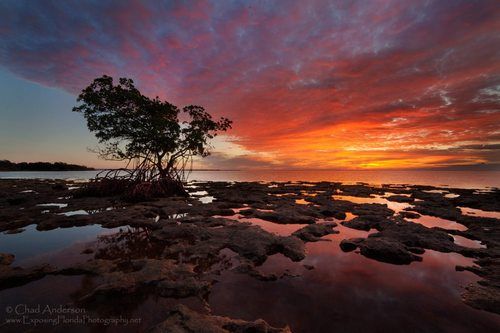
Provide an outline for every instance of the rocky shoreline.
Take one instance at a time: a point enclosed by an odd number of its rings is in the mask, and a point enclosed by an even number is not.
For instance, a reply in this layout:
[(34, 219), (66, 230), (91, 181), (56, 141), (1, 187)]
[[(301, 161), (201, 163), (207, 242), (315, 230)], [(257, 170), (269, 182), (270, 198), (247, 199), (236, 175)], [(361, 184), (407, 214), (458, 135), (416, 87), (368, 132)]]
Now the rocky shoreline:
[[(0, 290), (23, 285), (47, 276), (66, 276), (81, 275), (98, 277), (99, 284), (77, 299), (79, 304), (90, 307), (105, 299), (148, 293), (162, 297), (180, 299), (191, 297), (206, 300), (221, 271), (230, 270), (264, 281), (276, 280), (288, 275), (263, 274), (258, 269), (271, 255), (280, 254), (297, 263), (306, 257), (305, 243), (322, 241), (324, 235), (338, 233), (338, 225), (358, 230), (373, 231), (366, 238), (345, 238), (339, 245), (344, 252), (355, 251), (368, 258), (390, 264), (405, 265), (422, 260), (422, 254), (427, 250), (458, 254), (474, 259), (475, 265), (470, 267), (456, 266), (457, 271), (467, 270), (481, 277), (478, 283), (471, 284), (463, 292), (463, 301), (472, 307), (500, 314), (500, 227), (498, 218), (465, 214), (463, 208), (500, 213), (500, 193), (499, 189), (479, 190), (410, 185), (391, 185), (345, 184), (330, 182), (236, 182), (196, 182), (189, 186), (190, 198), (165, 198), (133, 204), (122, 202), (118, 197), (96, 198), (80, 198), (74, 195), (83, 184), (74, 181), (33, 179), (29, 180), (0, 180), (0, 232), (21, 234), (28, 225), (35, 225), (38, 231), (98, 224), (105, 228), (130, 227), (148, 235), (148, 249), (139, 246), (137, 251), (129, 251), (122, 246), (127, 234), (108, 235), (105, 247), (84, 249), (91, 259), (62, 267), (50, 262), (30, 267), (17, 267), (14, 256), (8, 253), (0, 253)], [(196, 327), (206, 327), (208, 332), (290, 332), (289, 327), (273, 328), (262, 320), (245, 321), (210, 315), (209, 311), (201, 313), (179, 305), (152, 331), (196, 331)], [(241, 222), (238, 217), (253, 218), (280, 225), (291, 224), (304, 225), (287, 236), (274, 234), (248, 222)], [(465, 227), (461, 230), (425, 226), (414, 221), (421, 215), (431, 216), (455, 222)], [(366, 203), (351, 201), (344, 198), (378, 198), (407, 205), (398, 212), (381, 203)], [(471, 248), (455, 243), (453, 235), (480, 241), (484, 248)], [(229, 261), (224, 251), (235, 253), (236, 262)]]

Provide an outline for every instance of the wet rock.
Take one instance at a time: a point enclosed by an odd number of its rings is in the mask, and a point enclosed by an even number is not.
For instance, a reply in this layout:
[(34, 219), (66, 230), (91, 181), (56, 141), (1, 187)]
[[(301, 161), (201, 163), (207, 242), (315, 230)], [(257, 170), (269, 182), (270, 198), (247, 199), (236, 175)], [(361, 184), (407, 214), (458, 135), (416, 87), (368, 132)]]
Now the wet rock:
[(11, 229), (4, 232), (6, 234), (16, 234), (21, 233), (25, 231), (25, 229), (21, 228), (17, 228), (15, 229)]
[[(100, 281), (96, 289), (88, 295), (88, 300), (98, 296), (141, 294), (150, 292), (167, 297), (205, 296), (211, 285), (210, 273), (239, 266), (223, 262), (221, 253), (231, 250), (235, 252), (234, 260), (240, 263), (239, 271), (247, 264), (246, 274), (257, 277), (257, 268), (270, 255), (281, 253), (294, 261), (301, 261), (305, 256), (304, 242), (317, 240), (334, 229), (327, 229), (316, 220), (333, 217), (344, 220), (348, 211), (358, 217), (342, 223), (346, 226), (361, 230), (377, 229), (377, 233), (366, 238), (343, 240), (339, 246), (345, 251), (358, 250), (364, 256), (386, 262), (402, 264), (420, 260), (419, 255), (428, 249), (444, 252), (454, 252), (477, 259), (477, 266), (464, 268), (480, 276), (482, 280), (467, 290), (464, 299), (473, 306), (495, 312), (500, 278), (496, 258), (500, 257), (499, 219), (462, 215), (459, 206), (498, 211), (498, 190), (484, 193), (466, 189), (446, 189), (429, 186), (391, 186), (375, 187), (365, 184), (348, 185), (326, 182), (313, 183), (309, 182), (265, 183), (249, 182), (234, 183), (222, 182), (199, 182), (195, 191), (205, 191), (216, 199), (212, 203), (202, 204), (195, 198), (162, 198), (138, 204), (127, 204), (114, 197), (88, 198), (75, 198), (67, 186), (80, 186), (66, 181), (30, 180), (2, 180), (0, 182), (0, 231), (12, 232), (34, 223), (39, 230), (98, 224), (108, 228), (125, 226), (142, 230), (147, 236), (147, 242), (131, 240), (121, 237), (97, 251), (91, 261), (58, 270), (54, 268), (13, 268), (8, 265), (1, 265), (0, 278), (4, 286), (32, 281), (48, 274), (93, 275)], [(309, 225), (288, 237), (277, 236), (247, 222), (213, 217), (234, 215), (233, 208), (243, 208), (242, 216), (259, 218), (276, 223), (298, 223)], [(387, 199), (399, 202), (412, 202), (413, 207), (394, 216), (394, 211), (381, 204), (362, 204), (332, 198), (335, 194), (369, 197), (394, 193)], [(458, 231), (430, 228), (406, 221), (402, 218), (418, 218), (420, 214), (435, 216), (465, 225), (469, 229)], [(472, 249), (456, 245), (449, 233), (481, 241), (487, 249)], [(77, 210), (87, 210), (88, 216), (65, 216), (60, 214)], [(61, 208), (37, 206), (49, 203), (64, 203), (69, 206)], [(120, 244), (130, 240), (139, 250), (131, 251)], [(260, 279), (271, 280), (277, 276), (260, 274)], [(310, 204), (304, 205), (296, 204), (296, 199), (304, 199)], [(452, 192), (460, 197), (445, 196)]]
[(364, 215), (366, 216), (357, 217), (348, 221), (342, 222), (340, 223), (343, 225), (350, 228), (359, 230), (368, 231), (372, 229), (382, 230), (387, 224), (392, 223), (385, 216), (369, 215)]
[(465, 303), (477, 309), (484, 310), (500, 314), (500, 287), (496, 286), (486, 286), (475, 283), (470, 285), (466, 287), (466, 291), (463, 295), (463, 299)]
[(35, 266), (28, 268), (12, 267), (8, 265), (0, 265), (0, 290), (13, 287), (20, 286), (25, 284), (42, 278), (51, 273), (55, 271), (55, 268), (49, 265), (43, 265)]
[(92, 260), (84, 264), (70, 268), (58, 271), (57, 274), (69, 275), (84, 274), (99, 275), (101, 283), (90, 292), (82, 297), (79, 301), (90, 302), (96, 299), (100, 296), (113, 295), (125, 295), (138, 293), (145, 288), (153, 288), (155, 293), (164, 297), (178, 297), (201, 296), (206, 295), (211, 285), (211, 282), (198, 278), (191, 265), (183, 264), (177, 264), (171, 260), (145, 259), (126, 261)]
[(212, 285), (211, 281), (204, 280), (198, 277), (191, 271), (186, 271), (178, 270), (175, 279), (164, 279), (158, 282), (155, 288), (156, 293), (162, 297), (177, 298), (184, 298), (194, 296), (198, 296), (201, 298), (206, 299), (210, 291)]
[(203, 216), (231, 216), (235, 214), (233, 210), (228, 208), (222, 208), (219, 204), (215, 203), (204, 204), (194, 205), (185, 210), (190, 213), (188, 215), (194, 216), (198, 215)]
[(67, 190), (68, 188), (65, 184), (59, 183), (57, 183), (53, 185), (52, 188), (53, 189), (57, 191)]
[[(255, 209), (248, 209), (238, 212), (246, 217), (257, 218), (268, 221), (276, 223), (285, 224), (311, 224), (315, 222), (315, 218), (308, 215), (300, 214), (299, 209), (289, 208), (280, 208), (273, 211), (263, 211)], [(309, 212), (305, 213), (309, 215)]]
[(386, 217), (391, 216), (395, 213), (394, 212), (393, 210), (388, 208), (387, 205), (383, 204), (374, 203), (370, 204), (364, 203), (366, 204), (356, 204), (351, 210), (351, 212), (355, 215), (365, 217), (370, 216)]
[(475, 193), (470, 191), (466, 192), (461, 192), (459, 197), (452, 199), (454, 205), (458, 206), (467, 207), (488, 211), (500, 211), (500, 190), (496, 189), (490, 192), (484, 193)]
[(415, 219), (419, 218), (421, 215), (417, 213), (409, 211), (408, 211), (402, 210), (404, 211), (400, 211), (399, 214), (402, 218)]
[(418, 201), (412, 209), (412, 210), (423, 215), (428, 215), (450, 220), (455, 220), (461, 215), (461, 211), (457, 208), (452, 206), (447, 206), (447, 204), (436, 203), (426, 202), (422, 202)]
[(288, 327), (282, 328), (276, 328), (269, 325), (264, 321), (260, 319), (251, 322), (247, 321), (218, 316), (205, 315), (191, 310), (184, 305), (179, 305), (169, 312), (166, 320), (149, 330), (154, 333), (165, 332), (172, 333), (195, 332), (218, 333), (231, 333), (229, 332), (240, 333), (248, 332), (257, 333), (292, 333)]
[(62, 269), (56, 270), (52, 273), (55, 275), (81, 275), (85, 274), (92, 275), (103, 275), (118, 269), (119, 268), (118, 263), (111, 260), (94, 259), (84, 262), (75, 264), (75, 265)]
[(338, 186), (340, 191), (341, 191), (341, 195), (351, 196), (362, 197), (372, 197), (373, 194), (381, 194), (385, 193), (380, 189), (377, 189), (366, 184), (352, 185), (344, 185), (346, 184)]
[(463, 247), (455, 244), (453, 237), (446, 232), (433, 228), (428, 228), (419, 224), (406, 221), (388, 225), (384, 230), (379, 233), (370, 235), (370, 237), (389, 237), (397, 240), (409, 247), (425, 248), (442, 252), (455, 252), (470, 257), (480, 257), (484, 256), (484, 251), (480, 249), (472, 249)]
[(338, 225), (332, 222), (330, 223), (314, 224), (308, 225), (296, 231), (291, 235), (293, 235), (307, 242), (314, 242), (320, 240), (324, 236), (330, 234), (339, 233), (339, 231), (332, 229)]
[(339, 245), (341, 249), (345, 252), (350, 252), (356, 250), (361, 242), (365, 239), (363, 238), (352, 238), (350, 239), (345, 239), (341, 241)]
[(28, 199), (24, 197), (12, 197), (5, 200), (11, 205), (19, 205), (28, 201)]
[(390, 238), (381, 238), (377, 239), (373, 237), (369, 237), (359, 245), (360, 251), (361, 254), (369, 258), (375, 259), (379, 261), (395, 264), (408, 264), (414, 261), (421, 261), (422, 258), (414, 254), (405, 246), (401, 243)]
[(320, 208), (319, 213), (325, 217), (332, 217), (339, 220), (344, 220), (346, 217), (346, 213), (342, 211), (336, 210), (335, 208), (331, 207), (325, 207), (321, 209)]
[(15, 257), (13, 254), (4, 253), (0, 253), (0, 265), (9, 265), (14, 261)]
[(414, 198), (412, 197), (400, 195), (391, 195), (393, 196), (389, 196), (386, 198), (387, 200), (402, 203), (410, 203), (414, 201)]
[(420, 261), (421, 257), (414, 255), (423, 253), (423, 249), (430, 249), (442, 252), (456, 252), (469, 257), (480, 257), (486, 255), (484, 251), (480, 249), (472, 249), (460, 246), (455, 244), (452, 236), (448, 235), (448, 233), (434, 228), (427, 228), (422, 225), (402, 220), (387, 221), (391, 221), (383, 224), (378, 233), (371, 234), (365, 239), (347, 242), (343, 246), (349, 249), (355, 245), (360, 248), (361, 254), (371, 258), (385, 262), (397, 264), (407, 264), (413, 261)]
[(251, 263), (243, 263), (235, 268), (234, 270), (240, 273), (246, 274), (255, 278), (261, 281), (274, 281), (278, 280), (278, 276), (275, 274), (269, 274), (267, 275), (263, 274), (257, 270), (255, 266)]
[(458, 266), (455, 268), (459, 271), (467, 270), (482, 277), (484, 279), (468, 286), (462, 296), (465, 302), (475, 308), (493, 312), (500, 314), (500, 258), (497, 254), (495, 257), (487, 257), (478, 259), (478, 260), (474, 262), (480, 266), (472, 266), (466, 267)]
[[(293, 236), (288, 237), (278, 236), (270, 233), (257, 226), (228, 219), (220, 218), (187, 218), (180, 219), (174, 223), (167, 223), (159, 230), (152, 233), (152, 237), (161, 241), (166, 241), (172, 244), (177, 243), (177, 246), (170, 246), (165, 249), (164, 257), (172, 257), (181, 252), (189, 258), (208, 258), (218, 254), (222, 249), (227, 248), (237, 253), (242, 257), (250, 260), (255, 263), (264, 262), (267, 256), (277, 253), (281, 253), (295, 261), (301, 260), (305, 257), (304, 243), (299, 239)], [(187, 244), (184, 240), (190, 240)]]

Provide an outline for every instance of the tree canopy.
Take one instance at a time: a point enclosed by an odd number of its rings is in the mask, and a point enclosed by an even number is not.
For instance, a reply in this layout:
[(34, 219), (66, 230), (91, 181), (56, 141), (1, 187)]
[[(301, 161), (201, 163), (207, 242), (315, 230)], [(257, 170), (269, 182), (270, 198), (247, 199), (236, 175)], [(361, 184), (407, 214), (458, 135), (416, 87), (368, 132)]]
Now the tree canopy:
[(81, 104), (73, 108), (73, 111), (82, 113), (86, 119), (89, 130), (94, 133), (101, 146), (96, 150), (103, 159), (128, 161), (127, 166), (132, 167), (134, 177), (141, 180), (148, 180), (166, 178), (178, 180), (183, 179), (186, 166), (191, 164), (194, 156), (206, 157), (210, 152), (210, 141), (220, 132), (231, 128), (232, 120), (222, 117), (216, 121), (202, 106), (193, 105), (185, 106), (180, 110), (177, 106), (157, 98), (150, 98), (144, 95), (134, 86), (134, 82), (127, 78), (120, 78), (118, 83), (114, 84), (112, 77), (105, 75), (96, 79), (82, 91), (77, 100)]

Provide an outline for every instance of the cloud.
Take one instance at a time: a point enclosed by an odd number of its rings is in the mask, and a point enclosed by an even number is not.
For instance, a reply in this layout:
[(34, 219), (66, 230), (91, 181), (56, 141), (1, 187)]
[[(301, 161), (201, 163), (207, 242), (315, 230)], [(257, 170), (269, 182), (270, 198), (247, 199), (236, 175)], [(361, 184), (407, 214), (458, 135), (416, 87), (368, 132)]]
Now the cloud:
[[(291, 167), (337, 166), (352, 167), (397, 164), (409, 168), (423, 161), (431, 166), (442, 161), (426, 158), (432, 146), (494, 145), (500, 142), (498, 127), (500, 121), (498, 91), (500, 84), (500, 15), (496, 1), (329, 1), (262, 2), (254, 3), (210, 1), (177, 2), (113, 1), (72, 1), (58, 2), (4, 1), (0, 3), (0, 65), (20, 76), (47, 86), (57, 87), (76, 94), (94, 78), (103, 74), (132, 77), (147, 94), (159, 96), (177, 104), (201, 104), (217, 115), (226, 115), (235, 121), (232, 134), (247, 151), (272, 155), (275, 161), (258, 159), (253, 155), (241, 155), (227, 165), (249, 166), (285, 164)], [(476, 148), (465, 160), (474, 163), (491, 158)], [(410, 157), (404, 154), (395, 159), (385, 151), (396, 151), (415, 151)], [(444, 159), (444, 163), (463, 163), (463, 159)]]

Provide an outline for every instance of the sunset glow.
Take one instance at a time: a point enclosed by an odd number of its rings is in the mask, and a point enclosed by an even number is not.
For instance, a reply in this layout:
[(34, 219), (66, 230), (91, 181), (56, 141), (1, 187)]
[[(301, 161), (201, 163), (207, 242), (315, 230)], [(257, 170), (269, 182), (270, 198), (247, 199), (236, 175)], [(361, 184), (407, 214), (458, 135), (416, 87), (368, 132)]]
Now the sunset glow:
[[(234, 121), (233, 129), (216, 141), (213, 155), (195, 166), (206, 168), (278, 168), (383, 169), (485, 167), (497, 169), (500, 164), (500, 12), (498, 1), (316, 1), (231, 2), (227, 1), (169, 2), (163, 3), (135, 1), (54, 3), (13, 1), (0, 3), (0, 67), (0, 85), (7, 88), (10, 75), (29, 81), (46, 89), (55, 88), (74, 96), (94, 78), (103, 74), (134, 79), (140, 89), (151, 96), (159, 96), (177, 105), (200, 104), (215, 116), (226, 116)], [(3, 152), (6, 158), (21, 160), (30, 154), (21, 139), (15, 140), (17, 134), (9, 133), (9, 149)], [(66, 160), (67, 154), (44, 153), (42, 148), (40, 155), (31, 159)], [(61, 151), (77, 149), (80, 155), (85, 152), (76, 140), (61, 144)], [(99, 166), (108, 164), (88, 155), (88, 160), (69, 160)], [(0, 130), (6, 133), (16, 122), (17, 112), (8, 113), (11, 125)], [(71, 111), (54, 103), (60, 115)], [(58, 128), (74, 126), (61, 120)], [(8, 105), (1, 105), (5, 114), (10, 110)]]

